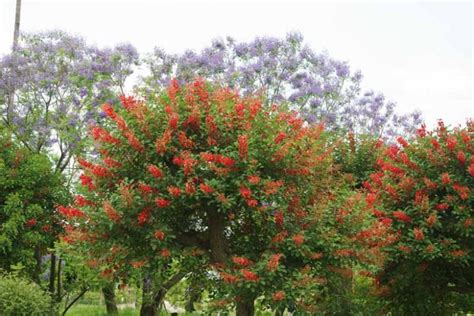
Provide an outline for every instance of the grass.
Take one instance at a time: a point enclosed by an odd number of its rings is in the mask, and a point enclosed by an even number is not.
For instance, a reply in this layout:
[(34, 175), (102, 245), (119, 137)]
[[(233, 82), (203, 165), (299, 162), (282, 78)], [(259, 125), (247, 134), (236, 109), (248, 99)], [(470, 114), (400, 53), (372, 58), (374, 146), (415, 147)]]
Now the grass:
[[(66, 315), (69, 316), (107, 316), (105, 306), (92, 305), (80, 304), (74, 304), (71, 308)], [(139, 315), (139, 309), (127, 308), (119, 310), (119, 316), (135, 316)]]

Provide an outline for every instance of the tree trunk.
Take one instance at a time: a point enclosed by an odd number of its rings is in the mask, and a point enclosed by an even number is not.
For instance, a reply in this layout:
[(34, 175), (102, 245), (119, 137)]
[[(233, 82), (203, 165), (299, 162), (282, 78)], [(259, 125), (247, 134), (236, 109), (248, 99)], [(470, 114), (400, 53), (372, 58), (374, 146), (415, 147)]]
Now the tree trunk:
[(246, 298), (238, 301), (236, 305), (236, 316), (252, 316), (255, 314), (254, 299), (252, 298)]
[(50, 267), (49, 286), (49, 291), (52, 297), (54, 297), (55, 289), (55, 285), (56, 267), (56, 257), (54, 253), (51, 253), (50, 262)]
[(61, 300), (61, 265), (62, 261), (58, 256), (57, 278), (57, 302), (60, 302)]
[(225, 223), (226, 219), (224, 214), (217, 211), (218, 210), (214, 210), (208, 213), (208, 225), (209, 241), (211, 253), (211, 258), (214, 263), (220, 263), (224, 264), (228, 262), (228, 256), (226, 253), (226, 243), (224, 234), (225, 228)]
[(110, 283), (103, 287), (102, 290), (103, 295), (106, 307), (107, 315), (118, 315), (118, 310), (115, 298), (115, 295), (113, 283)]
[(277, 308), (275, 311), (275, 316), (283, 316), (284, 314), (285, 308)]
[[(20, 28), (21, 6), (21, 0), (16, 0), (16, 4), (15, 19), (14, 25), (13, 44), (12, 49), (14, 52), (17, 48), (19, 39)], [(8, 124), (12, 123), (11, 122), (14, 102), (15, 88), (13, 87), (11, 91), (10, 90), (7, 96), (7, 115), (6, 119)]]
[(36, 245), (34, 252), (35, 264), (35, 268), (33, 272), (33, 280), (36, 284), (41, 285), (40, 277), (41, 271), (41, 255), (40, 248), (37, 246)]
[(21, 0), (16, 0), (15, 22), (14, 27), (13, 46), (13, 50), (15, 50), (18, 44), (19, 34), (20, 30), (20, 26), (21, 8)]
[(153, 296), (152, 286), (152, 282), (151, 278), (146, 277), (143, 281), (142, 298), (141, 308), (140, 311), (140, 316), (155, 316), (156, 314), (156, 307), (152, 298)]

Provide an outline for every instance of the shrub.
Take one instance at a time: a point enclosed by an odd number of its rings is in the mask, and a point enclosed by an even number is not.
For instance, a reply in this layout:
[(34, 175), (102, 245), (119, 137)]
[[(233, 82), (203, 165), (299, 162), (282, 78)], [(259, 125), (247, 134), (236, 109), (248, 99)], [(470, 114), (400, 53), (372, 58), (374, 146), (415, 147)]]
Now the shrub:
[(26, 280), (12, 275), (4, 275), (0, 277), (0, 310), (3, 315), (13, 315), (17, 316), (22, 315), (47, 315), (51, 310), (52, 306), (51, 297), (37, 285)]
[(431, 133), (422, 128), (418, 131), (418, 137), (410, 142), (398, 137), (399, 146), (390, 145), (377, 160), (378, 169), (364, 185), (368, 191), (366, 200), (371, 204), (373, 213), (379, 220), (392, 228), (395, 237), (392, 244), (388, 248), (388, 258), (383, 271), (377, 279), (380, 289), (380, 294), (384, 294), (392, 304), (392, 308), (403, 314), (442, 314), (460, 310), (459, 298), (471, 296), (474, 290), (473, 256), (474, 234), (474, 197), (472, 193), (474, 185), (474, 144), (473, 140), (474, 124), (469, 121), (466, 128), (450, 130), (440, 122), (436, 131)]

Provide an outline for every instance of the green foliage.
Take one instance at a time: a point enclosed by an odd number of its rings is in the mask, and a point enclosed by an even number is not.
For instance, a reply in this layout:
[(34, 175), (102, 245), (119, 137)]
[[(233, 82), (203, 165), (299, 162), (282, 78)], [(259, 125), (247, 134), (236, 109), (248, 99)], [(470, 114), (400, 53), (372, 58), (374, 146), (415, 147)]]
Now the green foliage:
[(418, 132), (418, 137), (409, 143), (399, 136), (397, 140), (400, 145), (389, 145), (377, 159), (377, 170), (364, 185), (368, 189), (367, 200), (372, 206), (373, 214), (392, 231), (387, 236), (391, 241), (386, 249), (388, 257), (384, 264), (384, 269), (377, 277), (380, 287), (380, 294), (387, 297), (391, 309), (401, 314), (443, 314), (462, 311), (464, 304), (458, 305), (463, 296), (473, 312), (472, 300), (474, 289), (474, 258), (472, 254), (474, 250), (474, 196), (472, 191), (474, 187), (474, 123), (469, 121), (465, 128), (449, 129), (441, 121), (435, 132), (428, 132), (422, 127)]
[(0, 278), (0, 310), (2, 315), (9, 316), (18, 316), (25, 315), (40, 316), (49, 314), (52, 308), (52, 304), (50, 296), (42, 290), (39, 286), (24, 279), (11, 275), (2, 275)]
[(25, 265), (32, 273), (37, 280), (39, 271), (35, 270), (35, 260), (39, 260), (52, 244), (62, 230), (59, 222), (60, 218), (56, 214), (54, 205), (66, 201), (67, 194), (64, 188), (61, 176), (53, 171), (52, 165), (47, 156), (33, 153), (19, 145), (3, 130), (0, 133), (0, 258), (0, 268), (10, 271), (10, 266), (19, 263)]

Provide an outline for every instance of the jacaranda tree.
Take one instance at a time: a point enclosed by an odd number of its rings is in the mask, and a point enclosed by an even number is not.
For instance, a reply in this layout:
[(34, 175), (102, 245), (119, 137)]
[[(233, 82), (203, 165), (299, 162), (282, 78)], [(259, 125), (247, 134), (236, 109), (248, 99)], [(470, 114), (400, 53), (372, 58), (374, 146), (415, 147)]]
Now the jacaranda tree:
[(408, 142), (399, 136), (399, 145), (389, 146), (377, 160), (377, 169), (364, 184), (368, 192), (366, 200), (373, 208), (373, 214), (381, 221), (391, 225), (396, 241), (387, 249), (388, 256), (384, 269), (377, 279), (380, 290), (389, 300), (393, 311), (405, 314), (442, 314), (462, 311), (463, 305), (456, 301), (456, 293), (471, 295), (470, 305), (472, 309), (472, 294), (474, 290), (473, 255), (474, 237), (474, 198), (472, 192), (474, 185), (474, 126), (471, 120), (465, 128), (447, 129), (441, 121), (435, 132), (427, 132), (424, 127), (419, 128), (416, 139)]
[(68, 166), (75, 155), (82, 154), (84, 146), (85, 127), (92, 121), (99, 119), (100, 104), (113, 98), (117, 92), (123, 91), (126, 79), (132, 72), (132, 66), (137, 63), (138, 55), (135, 49), (129, 45), (119, 45), (112, 49), (102, 49), (87, 45), (83, 39), (58, 31), (40, 33), (22, 34), (18, 45), (14, 51), (0, 59), (0, 114), (4, 123), (25, 146), (33, 152), (48, 152), (55, 156), (56, 170), (63, 171)]
[(177, 78), (179, 82), (188, 82), (198, 76), (202, 76), (217, 84), (237, 88), (244, 94), (261, 94), (265, 99), (264, 105), (271, 106), (275, 103), (281, 104), (286, 103), (299, 111), (307, 122), (311, 123), (325, 121), (325, 128), (392, 137), (398, 133), (414, 133), (415, 129), (421, 122), (420, 112), (415, 112), (410, 114), (400, 115), (395, 112), (395, 104), (386, 100), (382, 94), (371, 91), (362, 91), (361, 86), (362, 76), (360, 72), (351, 72), (347, 63), (336, 60), (323, 53), (317, 53), (304, 43), (302, 35), (295, 33), (289, 33), (286, 38), (259, 37), (249, 42), (238, 42), (231, 38), (214, 40), (211, 46), (204, 48), (201, 52), (189, 51), (176, 55), (168, 54), (161, 49), (155, 49), (154, 53), (144, 61), (150, 73), (142, 78), (145, 85), (144, 90), (148, 93), (156, 92), (173, 78)]
[[(146, 281), (144, 287), (152, 287), (151, 296), (160, 303), (169, 285), (198, 267), (208, 270), (216, 307), (236, 305), (238, 315), (251, 315), (254, 311), (254, 300), (259, 299), (266, 306), (275, 310), (315, 311), (323, 299), (332, 280), (343, 276), (351, 278), (353, 261), (371, 263), (377, 258), (377, 252), (368, 241), (377, 239), (384, 226), (368, 221), (364, 198), (345, 189), (331, 164), (331, 148), (321, 125), (308, 125), (294, 112), (285, 111), (283, 107), (264, 108), (260, 99), (252, 96), (241, 97), (229, 88), (214, 88), (200, 80), (181, 87), (174, 79), (165, 94), (144, 103), (129, 97), (121, 97), (121, 105), (103, 104), (103, 110), (109, 120), (90, 129), (100, 155), (96, 161), (78, 160), (84, 170), (80, 178), (85, 191), (73, 205), (57, 208), (69, 224), (65, 241), (86, 245), (104, 267), (103, 274), (126, 281), (140, 270)], [(155, 310), (142, 310), (143, 314), (154, 314)]]

